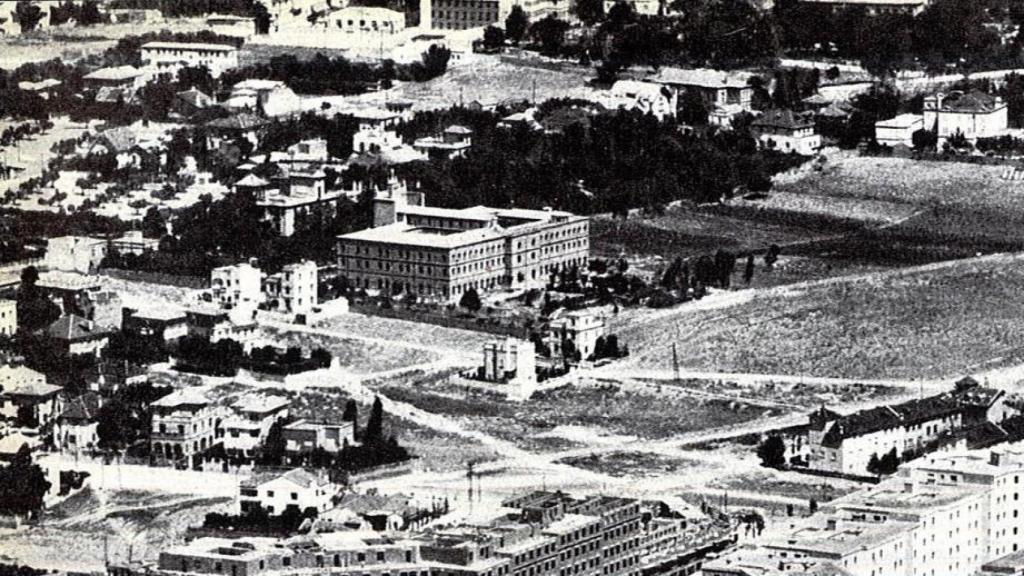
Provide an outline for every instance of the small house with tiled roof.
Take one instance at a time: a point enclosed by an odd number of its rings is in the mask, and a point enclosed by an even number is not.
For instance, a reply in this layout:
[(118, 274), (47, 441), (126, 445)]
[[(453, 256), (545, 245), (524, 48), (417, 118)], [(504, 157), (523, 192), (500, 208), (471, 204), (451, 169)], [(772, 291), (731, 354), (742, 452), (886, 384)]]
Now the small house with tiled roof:
[(751, 123), (751, 134), (762, 148), (773, 150), (785, 153), (793, 153), (803, 155), (814, 155), (821, 146), (821, 136), (815, 133), (815, 120), (813, 114), (796, 112), (788, 109), (771, 109), (764, 112)]
[(1, 365), (0, 370), (0, 417), (19, 428), (40, 429), (49, 428), (61, 411), (61, 387), (48, 384), (44, 374), (23, 366)]
[(98, 417), (101, 405), (101, 396), (94, 392), (89, 392), (68, 401), (56, 423), (54, 437), (55, 443), (63, 450), (85, 450), (95, 448), (98, 443)]
[(969, 140), (999, 136), (1005, 133), (1008, 127), (1008, 119), (1007, 104), (1001, 97), (990, 95), (979, 90), (953, 91), (947, 93), (940, 92), (923, 99), (924, 129), (934, 130), (941, 141), (959, 133)]
[(210, 149), (217, 149), (224, 143), (229, 143), (244, 140), (248, 141), (254, 149), (258, 147), (268, 124), (267, 120), (253, 113), (247, 112), (241, 112), (230, 116), (216, 119), (206, 123), (208, 145)]
[(98, 325), (93, 321), (74, 314), (68, 314), (58, 319), (48, 326), (46, 330), (46, 335), (52, 343), (56, 351), (66, 356), (79, 356), (92, 355), (98, 357), (108, 344), (111, 330)]
[(170, 112), (178, 117), (189, 118), (195, 114), (216, 104), (215, 100), (210, 96), (194, 87), (188, 90), (177, 92), (172, 100)]

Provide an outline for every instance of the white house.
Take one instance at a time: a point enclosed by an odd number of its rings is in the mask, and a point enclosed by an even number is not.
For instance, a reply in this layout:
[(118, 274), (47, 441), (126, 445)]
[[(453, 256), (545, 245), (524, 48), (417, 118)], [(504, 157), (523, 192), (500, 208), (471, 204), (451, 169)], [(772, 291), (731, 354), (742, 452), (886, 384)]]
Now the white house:
[(49, 237), (43, 264), (48, 269), (88, 274), (95, 271), (107, 254), (107, 242), (100, 239), (76, 236)]
[(355, 426), (353, 422), (329, 423), (321, 423), (304, 420), (299, 420), (284, 427), (282, 433), (285, 440), (285, 451), (292, 454), (303, 454), (311, 452), (319, 448), (331, 453), (339, 453), (345, 444), (355, 445)]
[(880, 145), (913, 147), (913, 133), (924, 128), (924, 116), (909, 113), (899, 115), (893, 118), (879, 121), (875, 123), (875, 138)]
[(272, 396), (245, 397), (233, 405), (234, 414), (223, 422), (223, 446), (228, 455), (243, 457), (253, 457), (266, 439), (273, 425), (288, 415), (290, 401), (285, 398)]
[(821, 146), (821, 136), (815, 133), (815, 122), (812, 115), (797, 113), (787, 109), (783, 110), (767, 110), (751, 123), (751, 132), (761, 147), (785, 153), (793, 153), (803, 155), (814, 155)]
[(292, 314), (309, 314), (318, 302), (318, 270), (315, 262), (303, 260), (299, 263), (294, 263), (284, 266), (281, 272), (268, 276), (263, 283), (264, 297), (270, 309)]
[(584, 311), (573, 311), (551, 321), (549, 325), (548, 342), (553, 356), (563, 356), (563, 342), (570, 341), (584, 360), (595, 352), (597, 339), (605, 335), (606, 327), (603, 317)]
[(231, 45), (218, 44), (167, 42), (149, 42), (142, 45), (140, 49), (142, 61), (157, 73), (175, 73), (182, 68), (191, 67), (206, 67), (214, 78), (218, 78), (224, 71), (235, 68), (239, 65), (237, 48)]
[(247, 262), (219, 267), (212, 270), (210, 283), (213, 296), (222, 307), (254, 310), (262, 302), (261, 281), (262, 274), (260, 269)]
[(94, 449), (98, 444), (99, 439), (97, 432), (98, 422), (97, 418), (101, 404), (101, 396), (94, 392), (88, 392), (69, 401), (57, 421), (54, 432), (55, 443), (63, 450), (76, 451)]
[(239, 483), (239, 511), (243, 513), (258, 507), (273, 515), (279, 515), (291, 508), (301, 512), (311, 508), (321, 513), (330, 509), (332, 500), (338, 489), (325, 476), (317, 475), (300, 468), (296, 468), (284, 473), (277, 472), (259, 473)]
[(939, 93), (924, 98), (923, 116), (924, 128), (935, 131), (940, 141), (959, 133), (972, 141), (977, 139), (998, 136), (1006, 132), (1008, 126), (1007, 105), (1001, 97), (987, 94), (978, 90), (968, 92), (954, 91), (947, 94)]
[(620, 105), (627, 109), (636, 109), (645, 114), (651, 114), (660, 120), (675, 117), (678, 105), (678, 92), (666, 86), (653, 83), (630, 80), (619, 80), (611, 87), (611, 94)]
[(451, 159), (464, 156), (472, 146), (472, 130), (464, 126), (452, 125), (445, 129), (441, 136), (429, 136), (416, 139), (413, 145), (414, 149), (430, 157)]
[(56, 419), (61, 412), (62, 406), (60, 395), (61, 387), (48, 384), (45, 375), (23, 366), (1, 365), (0, 370), (0, 417), (22, 427), (44, 429), (49, 427)]
[(250, 79), (239, 82), (234, 85), (225, 105), (230, 109), (239, 110), (247, 110), (251, 112), (259, 112), (265, 116), (270, 117), (285, 116), (299, 113), (302, 109), (301, 99), (284, 82), (272, 80), (258, 79)]

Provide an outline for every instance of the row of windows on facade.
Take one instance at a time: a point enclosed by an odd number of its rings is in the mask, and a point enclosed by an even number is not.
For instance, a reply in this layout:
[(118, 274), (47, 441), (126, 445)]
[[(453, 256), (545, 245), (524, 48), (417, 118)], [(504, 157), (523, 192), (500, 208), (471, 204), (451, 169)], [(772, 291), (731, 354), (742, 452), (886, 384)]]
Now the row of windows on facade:
[[(494, 269), (494, 267), (504, 267), (508, 265), (507, 258), (493, 258), (486, 261), (480, 261), (465, 265), (453, 267), (449, 269), (420, 265), (416, 266), (404, 264), (395, 264), (396, 270), (403, 273), (407, 272), (411, 273), (417, 271), (421, 274), (444, 277), (455, 276), (469, 272)], [(579, 242), (574, 242), (567, 246), (546, 247), (541, 250), (541, 254), (545, 255), (563, 251), (573, 248), (582, 248)], [(373, 264), (372, 260), (356, 259), (351, 259), (352, 268), (368, 270), (373, 269)], [(392, 271), (392, 262), (377, 260), (376, 269), (380, 271)], [(350, 260), (342, 258), (341, 262), (343, 266), (350, 266)], [(521, 264), (523, 260), (523, 255), (519, 254), (516, 259), (516, 264)], [(538, 260), (537, 252), (530, 254), (532, 260)]]
[(497, 12), (490, 13), (466, 12), (444, 11), (434, 12), (434, 18), (438, 20), (458, 20), (474, 22), (493, 22), (497, 21)]
[[(161, 434), (166, 434), (170, 433), (172, 434), (175, 432), (168, 432), (168, 428), (166, 424), (160, 422), (158, 429)], [(177, 427), (177, 435), (184, 435), (186, 432), (186, 425), (180, 424)], [(199, 424), (193, 423), (191, 427), (191, 431), (196, 434), (199, 430), (197, 425)], [(206, 427), (204, 427), (204, 431), (208, 427), (212, 427), (213, 425), (212, 419), (206, 422)]]

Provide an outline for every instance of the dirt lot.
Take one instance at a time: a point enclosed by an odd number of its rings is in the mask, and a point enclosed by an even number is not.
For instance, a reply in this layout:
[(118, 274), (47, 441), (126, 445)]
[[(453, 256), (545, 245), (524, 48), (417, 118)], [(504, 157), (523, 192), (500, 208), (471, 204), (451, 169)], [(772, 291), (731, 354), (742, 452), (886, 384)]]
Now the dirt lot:
[(427, 351), (406, 346), (400, 342), (390, 343), (291, 331), (287, 331), (270, 328), (263, 328), (261, 337), (277, 346), (298, 346), (306, 350), (321, 347), (327, 350), (338, 359), (341, 366), (356, 374), (365, 374), (420, 364), (436, 360), (438, 355)]
[(593, 454), (585, 456), (574, 456), (561, 459), (557, 462), (587, 470), (594, 471), (616, 477), (622, 477), (626, 476), (639, 478), (655, 476), (661, 476), (668, 473), (672, 473), (699, 465), (698, 461), (681, 458), (673, 458), (659, 454), (636, 451), (629, 452), (623, 451), (601, 454)]
[[(570, 435), (567, 439), (573, 442), (602, 444), (607, 437), (638, 437), (651, 439), (666, 438), (689, 431), (744, 422), (765, 416), (781, 414), (784, 410), (752, 406), (741, 402), (683, 396), (659, 397), (652, 391), (625, 390), (612, 384), (568, 386), (535, 394), (530, 401), (522, 403), (510, 402), (495, 394), (462, 389), (443, 382), (383, 386), (381, 391), (395, 400), (407, 402), (422, 409), (462, 420), (470, 427), (503, 439), (513, 441), (522, 448), (537, 452), (546, 452), (552, 449), (550, 438), (557, 437), (558, 427), (576, 427), (580, 433)], [(533, 442), (542, 438), (537, 446)]]
[(86, 489), (48, 512), (42, 524), (27, 530), (0, 534), (0, 555), (39, 568), (63, 570), (104, 570), (104, 547), (111, 562), (128, 562), (130, 554), (134, 560), (154, 561), (161, 550), (180, 543), (188, 526), (200, 524), (206, 513), (226, 508), (231, 502), (226, 498), (201, 498), (174, 496), (156, 492), (106, 492), (104, 498), (98, 498), (96, 493)]
[(666, 368), (677, 323), (686, 327), (684, 338), (677, 343), (681, 365), (702, 370), (859, 378), (947, 378), (1013, 363), (1020, 357), (1024, 331), (1024, 296), (1018, 288), (1024, 279), (1024, 257), (997, 255), (981, 258), (776, 289), (744, 298), (720, 295), (723, 306), (685, 304), (673, 310), (660, 313), (620, 314), (613, 328), (630, 347), (632, 355), (622, 363), (627, 366)]

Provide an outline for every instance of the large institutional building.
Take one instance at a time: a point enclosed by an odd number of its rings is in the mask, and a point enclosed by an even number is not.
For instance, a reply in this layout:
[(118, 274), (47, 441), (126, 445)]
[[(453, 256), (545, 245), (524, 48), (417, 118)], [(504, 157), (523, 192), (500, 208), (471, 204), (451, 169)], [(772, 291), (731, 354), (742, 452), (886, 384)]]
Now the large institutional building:
[(380, 197), (375, 207), (375, 227), (340, 236), (337, 247), (339, 269), (352, 287), (393, 293), (412, 292), (420, 296), (454, 302), (471, 289), (483, 292), (506, 288), (516, 289), (544, 283), (551, 273), (574, 266), (585, 266), (589, 255), (589, 221), (587, 217), (554, 210), (499, 209), (480, 206), (463, 209), (443, 209), (411, 204), (402, 196)]

